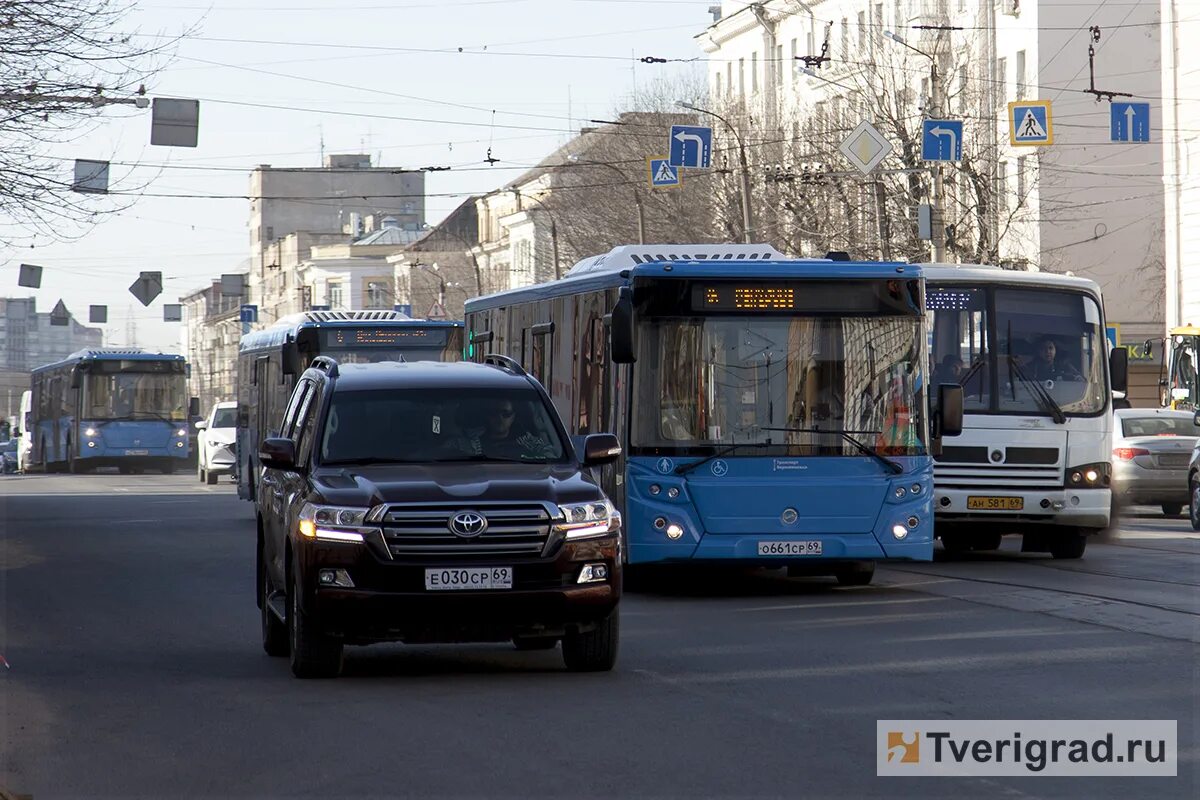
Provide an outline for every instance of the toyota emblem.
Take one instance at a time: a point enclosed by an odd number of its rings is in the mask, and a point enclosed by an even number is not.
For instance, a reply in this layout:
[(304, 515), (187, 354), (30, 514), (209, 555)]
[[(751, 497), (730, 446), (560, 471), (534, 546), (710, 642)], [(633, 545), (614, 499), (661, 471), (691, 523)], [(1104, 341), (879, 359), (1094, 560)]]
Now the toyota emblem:
[(455, 535), (464, 538), (472, 538), (480, 535), (485, 532), (488, 526), (487, 519), (481, 513), (473, 511), (463, 511), (453, 516), (448, 525), (449, 531)]

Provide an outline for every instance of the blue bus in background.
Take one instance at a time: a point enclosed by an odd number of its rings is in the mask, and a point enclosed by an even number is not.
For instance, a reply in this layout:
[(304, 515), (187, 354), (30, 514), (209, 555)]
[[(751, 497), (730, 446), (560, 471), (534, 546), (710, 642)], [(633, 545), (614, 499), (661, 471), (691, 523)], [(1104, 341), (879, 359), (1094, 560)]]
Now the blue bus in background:
[(931, 418), (925, 374), (928, 357), (921, 267), (901, 264), (789, 259), (765, 245), (637, 245), (579, 262), (560, 280), (467, 301), (468, 358), (481, 361), (491, 351), (511, 356), (545, 385), (572, 434), (615, 432), (623, 443), (624, 455), (600, 474), (605, 490), (624, 516), (625, 557), (630, 564), (704, 561), (787, 567), (792, 574), (833, 574), (844, 584), (868, 584), (878, 560), (931, 560), (933, 547), (933, 449), (961, 427), (961, 389), (944, 387), (937, 416)]
[(189, 460), (187, 417), (198, 413), (198, 401), (186, 396), (187, 367), (183, 356), (133, 349), (81, 350), (63, 360), (32, 370), (29, 432), (32, 438), (30, 470), (82, 472), (101, 466), (117, 466), (122, 473), (140, 472), (148, 468), (170, 473)]
[(329, 356), (341, 363), (363, 363), (400, 360), (459, 361), (463, 352), (463, 322), (418, 320), (399, 312), (381, 310), (307, 311), (284, 317), (270, 327), (244, 335), (240, 342), (237, 372), (238, 421), (236, 439), (238, 497), (254, 501), (256, 497), (257, 447), (262, 440), (276, 434), (296, 381), (316, 356)]

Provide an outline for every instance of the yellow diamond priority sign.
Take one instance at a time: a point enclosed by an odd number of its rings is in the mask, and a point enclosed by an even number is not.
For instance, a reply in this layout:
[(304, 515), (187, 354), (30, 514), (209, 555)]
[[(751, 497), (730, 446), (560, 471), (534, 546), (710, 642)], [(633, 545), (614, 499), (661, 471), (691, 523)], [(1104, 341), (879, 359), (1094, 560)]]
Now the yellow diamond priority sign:
[(839, 150), (851, 163), (854, 167), (865, 175), (874, 170), (893, 150), (893, 146), (880, 131), (867, 121), (862, 121), (839, 146)]

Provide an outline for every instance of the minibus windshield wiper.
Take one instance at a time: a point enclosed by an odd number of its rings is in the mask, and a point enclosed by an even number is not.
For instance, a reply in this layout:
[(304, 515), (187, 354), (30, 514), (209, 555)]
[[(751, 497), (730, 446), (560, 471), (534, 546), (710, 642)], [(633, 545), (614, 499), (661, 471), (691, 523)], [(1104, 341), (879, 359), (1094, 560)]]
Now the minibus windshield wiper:
[(759, 442), (757, 441), (735, 442), (697, 461), (678, 466), (674, 470), (675, 475), (684, 475), (707, 463), (744, 447), (768, 447), (772, 445), (771, 440)]
[[(839, 436), (853, 446), (861, 453), (875, 459), (888, 470), (894, 474), (900, 474), (904, 472), (904, 467), (900, 464), (887, 458), (868, 445), (852, 436), (848, 432), (839, 430), (825, 430), (813, 428), (766, 427), (761, 430), (800, 433), (834, 434)], [(856, 433), (871, 435), (881, 433), (878, 431), (852, 431)]]
[(1057, 425), (1066, 423), (1066, 417), (1062, 408), (1050, 395), (1044, 386), (1039, 382), (1025, 375), (1013, 356), (1008, 356), (1010, 376), (1010, 384), (1014, 374), (1030, 388), (1030, 392), (1041, 407), (1050, 414)]

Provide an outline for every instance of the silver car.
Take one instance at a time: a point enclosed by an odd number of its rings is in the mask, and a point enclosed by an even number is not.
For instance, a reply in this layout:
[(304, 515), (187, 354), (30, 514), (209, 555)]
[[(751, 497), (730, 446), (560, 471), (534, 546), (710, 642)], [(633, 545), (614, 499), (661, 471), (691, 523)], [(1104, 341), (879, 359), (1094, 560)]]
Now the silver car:
[(1192, 412), (1163, 409), (1121, 409), (1116, 411), (1113, 441), (1113, 488), (1115, 501), (1120, 505), (1142, 504), (1159, 505), (1166, 516), (1178, 516), (1189, 503), (1188, 475), (1194, 447), (1200, 439), (1200, 430)]

